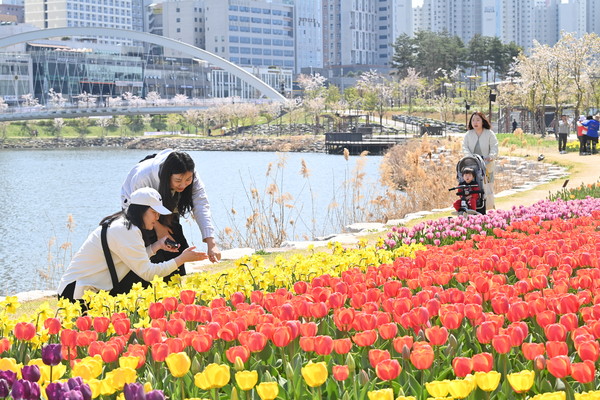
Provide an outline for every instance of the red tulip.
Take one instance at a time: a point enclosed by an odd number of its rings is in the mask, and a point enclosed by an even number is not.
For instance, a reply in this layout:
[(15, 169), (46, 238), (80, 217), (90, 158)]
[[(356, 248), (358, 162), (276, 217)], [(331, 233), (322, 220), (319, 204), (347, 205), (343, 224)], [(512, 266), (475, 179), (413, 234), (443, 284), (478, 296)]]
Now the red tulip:
[(349, 376), (349, 367), (346, 365), (334, 365), (332, 368), (332, 374), (335, 380), (340, 381), (345, 381)]
[(498, 353), (503, 354), (510, 352), (511, 348), (511, 339), (509, 335), (501, 334), (499, 335), (495, 335), (492, 340), (492, 344), (494, 348)]
[(596, 371), (594, 362), (589, 360), (584, 361), (579, 363), (571, 363), (571, 376), (577, 381), (581, 383), (590, 383), (594, 380)]
[(410, 361), (416, 368), (420, 370), (429, 369), (433, 363), (434, 359), (434, 352), (430, 345), (422, 345), (414, 349), (413, 349), (410, 355)]
[(285, 347), (292, 341), (291, 330), (288, 326), (281, 326), (274, 329), (273, 334), (272, 341), (276, 347)]
[(330, 294), (326, 302), (329, 308), (336, 309), (338, 309), (344, 306), (347, 298), (347, 295), (337, 292)]
[(203, 353), (201, 352), (206, 352), (210, 350), (212, 346), (213, 342), (213, 341), (212, 337), (208, 334), (198, 334), (193, 337), (191, 343), (192, 347), (197, 351)]
[(196, 291), (192, 290), (182, 290), (180, 293), (180, 299), (182, 304), (189, 305), (194, 304), (196, 295)]
[(409, 349), (413, 348), (414, 340), (412, 336), (404, 336), (400, 337), (395, 337), (392, 344), (396, 352), (402, 354), (403, 350), (405, 346)]
[(493, 359), (492, 354), (485, 352), (483, 353), (476, 354), (472, 356), (473, 364), (473, 370), (476, 372), (488, 372), (492, 370), (493, 366)]
[(34, 338), (36, 334), (36, 330), (35, 326), (31, 323), (25, 322), (18, 322), (15, 326), (13, 332), (16, 339), (19, 340), (28, 341)]
[(558, 356), (564, 356), (568, 355), (568, 347), (566, 342), (560, 341), (549, 341), (547, 342), (546, 343), (546, 351), (548, 358), (552, 358)]
[(425, 329), (425, 334), (431, 345), (442, 345), (446, 343), (449, 335), (448, 331), (445, 327), (433, 326), (433, 327)]
[(186, 327), (185, 322), (183, 319), (176, 318), (178, 319), (172, 319), (167, 322), (167, 331), (171, 336), (175, 337), (179, 336), (179, 334), (183, 332)]
[(150, 303), (148, 310), (148, 314), (151, 319), (157, 319), (162, 318), (164, 317), (166, 313), (166, 309), (164, 304), (162, 303), (157, 303), (153, 302), (155, 303)]
[(301, 336), (299, 340), (299, 344), (301, 349), (306, 352), (313, 352), (315, 348), (315, 336)]
[(360, 347), (367, 347), (373, 345), (377, 339), (378, 336), (376, 331), (372, 330), (368, 330), (370, 331), (359, 332), (355, 334), (352, 338), (355, 344)]
[(477, 327), (476, 334), (477, 338), (480, 343), (485, 344), (490, 343), (498, 331), (496, 323), (491, 321), (486, 321), (482, 323)]
[(110, 319), (106, 317), (95, 317), (93, 321), (93, 326), (95, 331), (99, 333), (105, 333), (108, 329), (110, 323)]
[(170, 354), (168, 345), (165, 343), (155, 343), (150, 347), (151, 349), (151, 353), (152, 357), (155, 362), (160, 362), (164, 361), (169, 354)]
[(130, 320), (127, 318), (121, 318), (123, 319), (118, 319), (113, 321), (112, 323), (115, 330), (115, 333), (120, 336), (126, 335), (130, 330)]
[[(1, 338), (0, 341), (0, 355), (5, 352), (11, 349), (11, 342), (6, 338)], [(64, 350), (64, 347), (63, 348)]]
[(600, 353), (600, 347), (598, 341), (585, 341), (576, 346), (577, 352), (581, 360), (585, 361), (588, 360), (595, 362), (597, 361)]
[(546, 360), (546, 366), (548, 370), (554, 377), (559, 378), (563, 378), (570, 375), (570, 371), (571, 363), (569, 357), (561, 355), (562, 356), (557, 356)]
[(92, 342), (97, 340), (98, 336), (97, 332), (93, 331), (84, 331), (82, 332), (78, 332), (76, 338), (76, 345), (79, 347), (86, 347)]
[(338, 354), (346, 354), (351, 351), (352, 345), (352, 341), (348, 338), (342, 338), (344, 339), (339, 339), (333, 340), (333, 347), (334, 351)]
[(304, 294), (307, 292), (308, 286), (307, 282), (302, 281), (298, 281), (294, 283), (293, 287), (296, 294)]
[(61, 327), (61, 323), (59, 319), (55, 318), (47, 318), (44, 322), (44, 327), (48, 330), (48, 334), (52, 335), (56, 334), (60, 331)]
[(161, 330), (158, 328), (156, 328), (152, 327), (154, 328), (149, 328), (141, 330), (142, 334), (142, 338), (145, 344), (149, 346), (153, 345), (153, 344), (162, 342), (163, 339)]
[(311, 318), (312, 317), (318, 319), (324, 318), (328, 313), (328, 309), (326, 303), (322, 302), (318, 302), (310, 304), (309, 309)]
[(167, 338), (164, 343), (168, 345), (169, 353), (178, 353), (183, 351), (185, 347), (185, 344), (183, 340), (179, 338)]
[(379, 335), (382, 339), (387, 340), (394, 338), (397, 335), (398, 331), (398, 327), (396, 323), (390, 322), (391, 323), (387, 323), (380, 325), (378, 329)]
[(552, 324), (556, 322), (556, 313), (550, 310), (545, 310), (536, 314), (535, 313), (536, 322), (543, 328), (544, 328), (548, 325)]
[(174, 297), (167, 297), (162, 300), (162, 302), (165, 308), (165, 310), (170, 312), (176, 310), (178, 305), (178, 299)]
[(316, 354), (321, 355), (329, 355), (333, 350), (333, 339), (329, 336), (322, 335), (324, 336), (316, 336), (314, 340), (314, 350)]
[(340, 308), (334, 311), (334, 322), (338, 330), (343, 331), (349, 331), (352, 327), (355, 317), (355, 313), (354, 309), (344, 308)]
[(545, 334), (548, 341), (565, 341), (567, 336), (567, 330), (565, 326), (561, 324), (555, 323), (547, 325), (544, 329)]
[(398, 361), (394, 359), (386, 359), (381, 361), (376, 365), (375, 370), (376, 368), (376, 373), (379, 379), (387, 381), (396, 379), (399, 375), (402, 369)]
[[(245, 343), (239, 342), (244, 345), (253, 353), (262, 351), (265, 347), (268, 341), (267, 337), (264, 333), (260, 332), (250, 332), (246, 337)], [(242, 337), (241, 334), (238, 338)]]
[(578, 317), (576, 314), (572, 313), (568, 313), (561, 316), (559, 322), (562, 325), (566, 328), (566, 330), (570, 332), (576, 329), (579, 325)]
[(243, 346), (233, 346), (226, 350), (226, 356), (229, 361), (233, 364), (234, 364), (237, 357), (239, 357), (242, 361), (244, 363), (249, 359), (250, 355), (250, 351), (247, 347)]
[(238, 325), (232, 322), (228, 322), (219, 330), (218, 335), (219, 338), (225, 341), (231, 341), (236, 340), (239, 333), (239, 329)]
[(543, 355), (545, 352), (545, 345), (542, 343), (523, 343), (521, 346), (522, 351), (525, 358), (529, 360), (533, 360), (539, 355)]
[(109, 342), (103, 347), (100, 353), (100, 354), (102, 358), (103, 362), (108, 363), (114, 362), (118, 360), (120, 354), (120, 350), (117, 344), (115, 343)]
[(92, 318), (89, 316), (81, 316), (83, 317), (78, 317), (75, 324), (76, 324), (77, 328), (81, 331), (89, 330), (91, 327)]
[(448, 329), (457, 329), (461, 326), (463, 319), (463, 315), (457, 311), (447, 310), (449, 311), (440, 312), (439, 318), (443, 326)]
[(371, 367), (375, 368), (380, 361), (384, 360), (390, 359), (390, 353), (386, 350), (376, 349), (372, 349), (368, 351), (368, 356)]
[(76, 347), (77, 331), (69, 329), (63, 329), (60, 334), (60, 338), (61, 344), (65, 347), (69, 347), (73, 348)]
[(466, 357), (455, 357), (452, 362), (452, 366), (455, 374), (457, 378), (462, 378), (466, 376), (472, 372), (473, 368), (473, 359)]
[(317, 324), (314, 322), (308, 322), (306, 323), (302, 323), (300, 326), (300, 335), (303, 336), (316, 336), (318, 328)]

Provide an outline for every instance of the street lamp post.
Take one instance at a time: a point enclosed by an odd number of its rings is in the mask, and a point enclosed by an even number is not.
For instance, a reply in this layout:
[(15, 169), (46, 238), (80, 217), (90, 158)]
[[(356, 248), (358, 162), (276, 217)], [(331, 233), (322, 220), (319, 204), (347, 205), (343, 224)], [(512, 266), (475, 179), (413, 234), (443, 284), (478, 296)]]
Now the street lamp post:
[(470, 104), (465, 100), (465, 122), (466, 130), (468, 130), (468, 112), (470, 108)]
[(489, 98), (489, 110), (488, 117), (491, 125), (492, 122), (492, 102), (495, 102), (496, 100), (496, 94), (492, 92), (492, 90), (490, 87)]

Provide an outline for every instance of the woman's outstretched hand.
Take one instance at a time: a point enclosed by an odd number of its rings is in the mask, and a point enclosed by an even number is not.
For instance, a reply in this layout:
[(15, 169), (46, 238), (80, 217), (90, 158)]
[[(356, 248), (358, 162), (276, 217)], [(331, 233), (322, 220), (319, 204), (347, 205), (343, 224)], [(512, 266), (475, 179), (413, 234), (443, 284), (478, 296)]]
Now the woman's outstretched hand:
[(195, 251), (196, 247), (187, 248), (177, 257), (175, 259), (178, 265), (181, 265), (187, 262), (206, 260), (208, 257), (207, 253)]

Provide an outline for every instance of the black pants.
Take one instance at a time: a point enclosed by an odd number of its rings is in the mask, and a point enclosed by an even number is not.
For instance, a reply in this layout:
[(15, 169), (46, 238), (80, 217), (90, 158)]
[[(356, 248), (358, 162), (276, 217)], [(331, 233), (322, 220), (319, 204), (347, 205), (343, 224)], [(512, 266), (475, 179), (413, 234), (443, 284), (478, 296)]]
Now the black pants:
[[(123, 279), (119, 281), (118, 285), (108, 292), (112, 296), (129, 292), (134, 284), (141, 283), (142, 287), (146, 288), (151, 284), (144, 280), (131, 270)], [(74, 299), (74, 293), (76, 282), (74, 281), (67, 285), (63, 291), (63, 292), (58, 295), (59, 300), (62, 299), (67, 299), (73, 303), (78, 303), (82, 306), (82, 311), (86, 312), (89, 308), (87, 303), (81, 299)]]
[(558, 136), (558, 148), (559, 152), (562, 151), (566, 151), (567, 138), (568, 134), (564, 133), (559, 133)]
[(587, 145), (588, 137), (585, 135), (581, 135), (583, 136), (579, 136), (580, 145), (580, 149), (579, 151), (580, 155), (588, 152)]
[[(177, 218), (171, 225), (172, 235), (174, 240), (180, 244), (179, 251), (177, 252), (171, 252), (160, 250), (150, 259), (153, 263), (157, 263), (170, 260), (180, 255), (189, 245), (183, 233), (182, 227)], [(154, 242), (158, 239), (155, 231), (142, 230), (144, 241), (146, 246)], [(181, 265), (179, 268), (164, 278), (165, 282), (167, 282), (175, 275), (179, 275), (183, 276), (186, 275), (185, 266)]]

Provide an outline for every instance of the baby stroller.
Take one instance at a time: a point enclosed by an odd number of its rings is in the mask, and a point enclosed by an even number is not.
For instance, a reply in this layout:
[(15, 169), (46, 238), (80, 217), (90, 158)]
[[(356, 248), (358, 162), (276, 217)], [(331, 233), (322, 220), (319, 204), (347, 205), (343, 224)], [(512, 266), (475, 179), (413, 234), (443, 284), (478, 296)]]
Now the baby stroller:
[[(461, 196), (461, 206), (458, 212), (459, 215), (468, 214), (486, 214), (486, 205), (484, 187), (487, 183), (486, 168), (485, 162), (480, 155), (464, 156), (457, 164), (456, 169), (458, 186), (448, 189), (450, 191), (457, 190), (457, 195)], [(466, 168), (472, 169), (474, 173), (474, 181), (469, 185), (460, 185), (463, 180), (463, 170)], [(466, 197), (470, 194), (477, 194), (478, 196), (475, 209), (473, 209), (467, 205), (467, 201)]]

